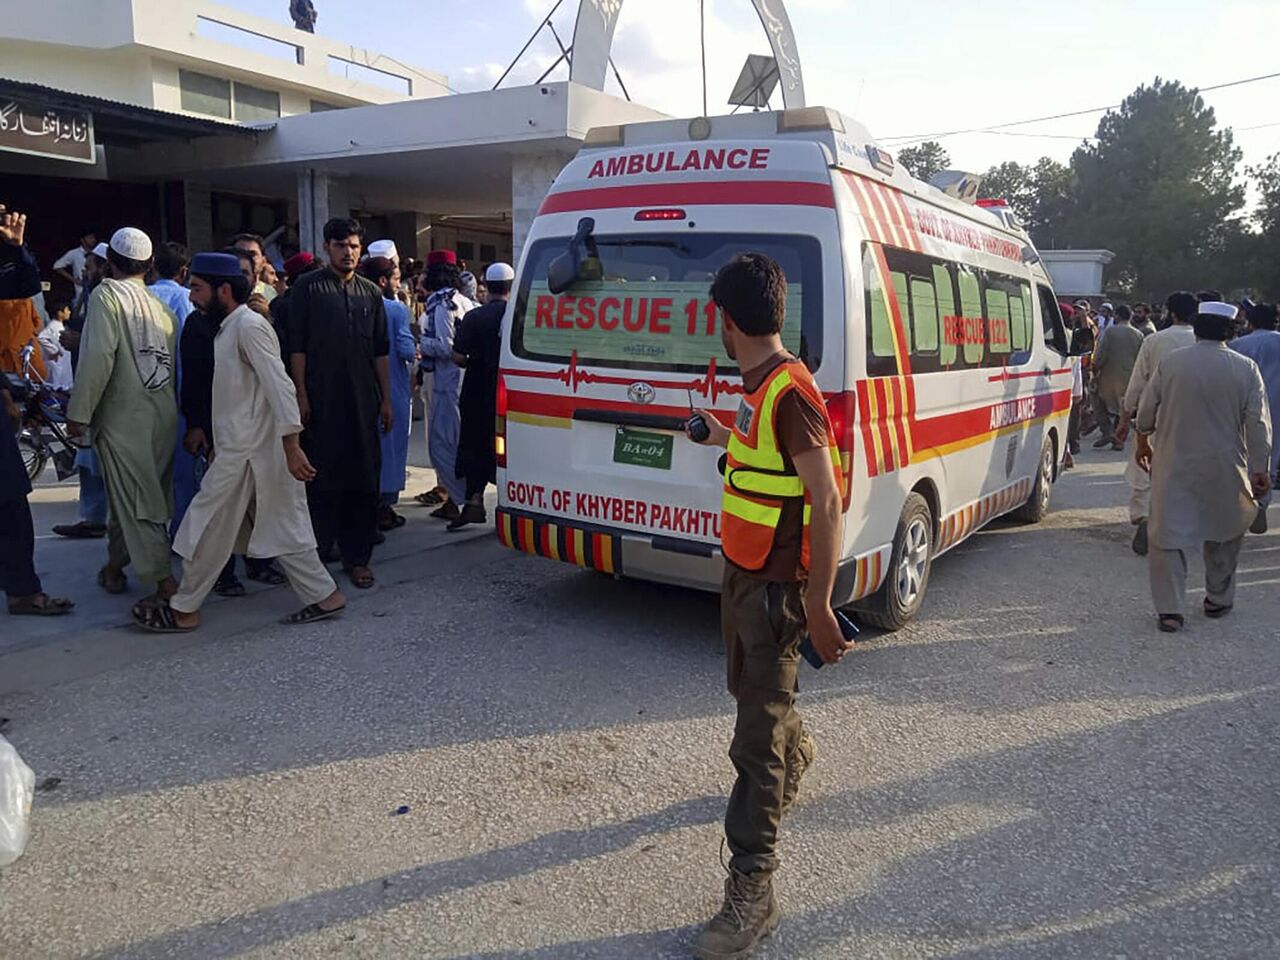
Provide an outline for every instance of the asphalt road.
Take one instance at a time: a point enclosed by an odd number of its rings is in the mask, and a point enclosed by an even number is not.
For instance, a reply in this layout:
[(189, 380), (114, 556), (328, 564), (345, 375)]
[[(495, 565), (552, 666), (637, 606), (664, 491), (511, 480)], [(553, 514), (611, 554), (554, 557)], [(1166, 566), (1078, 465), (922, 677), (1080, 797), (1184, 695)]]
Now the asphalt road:
[[(726, 753), (732, 723), (714, 597), (623, 581), (504, 551), (490, 538), (449, 541), (417, 512), (376, 559), (381, 585), (355, 597), (344, 619), (299, 630), (273, 622), (295, 604), (283, 588), (211, 605), (201, 634), (161, 641), (123, 627), (127, 598), (94, 598), (99, 546), (39, 542), (40, 565), (50, 585), (91, 602), (63, 625), (0, 620), (0, 712), (7, 735), (38, 774), (59, 782), (37, 795), (32, 842), (24, 859), (0, 873), (0, 955), (7, 957), (480, 957), (484, 960), (679, 957), (720, 900), (719, 823), (732, 774)], [(764, 958), (937, 957), (1272, 957), (1280, 955), (1280, 705), (1277, 701), (1280, 535), (1248, 538), (1236, 612), (1218, 623), (1194, 614), (1180, 636), (1156, 632), (1143, 562), (1129, 552), (1119, 454), (1088, 452), (1056, 488), (1052, 517), (1037, 528), (999, 523), (938, 562), (921, 621), (895, 636), (874, 638), (838, 668), (804, 671), (802, 705), (820, 752), (784, 832), (778, 887), (785, 917)], [(71, 509), (54, 489), (37, 508), (38, 528)]]

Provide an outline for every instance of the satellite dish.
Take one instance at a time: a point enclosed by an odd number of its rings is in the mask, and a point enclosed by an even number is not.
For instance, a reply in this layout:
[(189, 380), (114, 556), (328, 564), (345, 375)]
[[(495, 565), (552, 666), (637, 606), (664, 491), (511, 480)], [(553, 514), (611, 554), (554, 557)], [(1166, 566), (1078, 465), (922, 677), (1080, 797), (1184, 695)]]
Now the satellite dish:
[(774, 57), (753, 54), (748, 56), (727, 101), (729, 105), (737, 107), (751, 107), (756, 110), (767, 107), (770, 99), (779, 81), (779, 72), (777, 62)]

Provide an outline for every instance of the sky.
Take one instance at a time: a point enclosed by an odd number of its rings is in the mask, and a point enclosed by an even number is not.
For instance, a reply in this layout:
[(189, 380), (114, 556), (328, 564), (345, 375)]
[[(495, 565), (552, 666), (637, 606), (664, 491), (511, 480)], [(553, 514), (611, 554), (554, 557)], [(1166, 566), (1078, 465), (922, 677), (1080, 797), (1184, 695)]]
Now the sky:
[[(1201, 88), (1279, 71), (1280, 0), (967, 0), (917, 0), (909, 5), (871, 0), (787, 0), (797, 39), (809, 105), (828, 105), (864, 123), (876, 139), (893, 149), (893, 138), (980, 127), (1117, 104), (1140, 84), (1161, 77)], [(450, 86), (461, 92), (490, 88), (554, 4), (554, 0), (482, 0), (447, 4), (438, 0), (383, 0), (375, 7), (343, 0), (316, 0), (319, 34), (449, 75)], [(702, 112), (697, 0), (631, 0), (623, 3), (613, 48), (614, 61), (633, 99), (673, 115), (692, 116)], [(979, 172), (1007, 159), (1027, 163), (1047, 155), (1066, 162), (1082, 138), (1094, 134), (1101, 113), (1014, 127), (1003, 133), (973, 133), (941, 139), (956, 168)], [(705, 0), (709, 113), (728, 112), (725, 101), (747, 54), (771, 52), (750, 0)], [(1246, 163), (1258, 164), (1280, 150), (1280, 77), (1204, 94), (1222, 126), (1232, 126)], [(560, 53), (553, 37), (545, 29), (503, 85), (534, 82)], [(289, 24), (288, 0), (219, 0), (227, 5)], [(579, 0), (564, 0), (552, 22), (568, 45)], [(549, 79), (567, 79), (563, 63)], [(620, 92), (611, 78), (607, 90)]]

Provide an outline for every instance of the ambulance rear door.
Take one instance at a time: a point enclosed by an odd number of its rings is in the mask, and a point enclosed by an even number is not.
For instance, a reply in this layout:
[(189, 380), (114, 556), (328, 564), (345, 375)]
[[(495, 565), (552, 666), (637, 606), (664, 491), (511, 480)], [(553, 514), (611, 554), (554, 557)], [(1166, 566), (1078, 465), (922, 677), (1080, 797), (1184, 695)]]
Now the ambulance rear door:
[[(565, 171), (536, 222), (523, 261), (504, 350), (503, 369), (507, 464), (499, 481), (503, 508), (560, 518), (569, 523), (647, 536), (675, 551), (712, 552), (719, 540), (718, 450), (693, 445), (683, 435), (692, 407), (714, 409), (725, 423), (731, 420), (742, 393), (740, 373), (723, 348), (719, 315), (708, 294), (717, 269), (745, 250), (765, 253), (780, 263), (788, 281), (783, 343), (823, 376), (824, 319), (841, 329), (844, 285), (832, 189), (824, 151), (814, 143), (791, 143), (784, 152), (792, 162), (731, 178), (676, 180), (657, 174), (630, 188), (577, 189), (572, 168)], [(564, 254), (586, 217), (591, 220), (590, 246), (596, 255), (586, 274), (566, 290), (552, 294), (547, 276), (554, 260)], [(844, 344), (834, 344), (830, 390), (842, 388)], [(600, 153), (577, 160), (579, 178), (594, 167)], [(677, 163), (697, 145), (663, 148)], [(743, 155), (761, 157), (758, 145), (742, 145)]]

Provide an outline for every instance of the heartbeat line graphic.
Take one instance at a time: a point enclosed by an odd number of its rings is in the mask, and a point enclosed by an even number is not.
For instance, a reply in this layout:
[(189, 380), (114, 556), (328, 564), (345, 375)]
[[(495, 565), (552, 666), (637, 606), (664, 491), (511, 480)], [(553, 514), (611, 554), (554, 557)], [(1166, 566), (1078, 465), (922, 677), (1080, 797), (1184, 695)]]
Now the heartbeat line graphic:
[(581, 384), (598, 384), (628, 386), (639, 381), (648, 383), (656, 389), (667, 389), (696, 393), (715, 403), (722, 396), (743, 393), (742, 384), (736, 380), (718, 378), (715, 357), (711, 358), (705, 376), (682, 380), (657, 379), (646, 377), (644, 371), (638, 371), (633, 376), (620, 376), (595, 373), (580, 367), (576, 350), (571, 357), (568, 367), (557, 370), (509, 370), (503, 371), (506, 376), (523, 378), (557, 380), (570, 388), (571, 392), (576, 393)]

